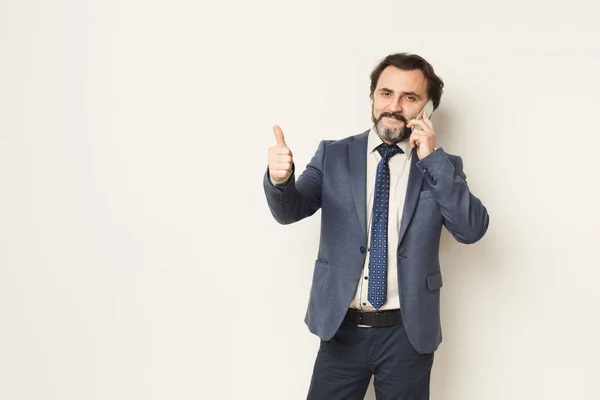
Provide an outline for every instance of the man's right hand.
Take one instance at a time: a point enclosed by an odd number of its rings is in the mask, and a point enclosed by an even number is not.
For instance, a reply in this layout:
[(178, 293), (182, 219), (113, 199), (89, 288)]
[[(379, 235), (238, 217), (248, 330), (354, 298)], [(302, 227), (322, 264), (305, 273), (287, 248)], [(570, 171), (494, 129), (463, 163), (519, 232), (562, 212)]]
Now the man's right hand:
[(287, 181), (291, 175), (293, 160), (293, 156), (291, 151), (286, 145), (283, 133), (280, 127), (276, 125), (273, 129), (276, 140), (276, 146), (269, 148), (269, 162), (268, 164), (270, 177), (272, 181), (279, 184)]

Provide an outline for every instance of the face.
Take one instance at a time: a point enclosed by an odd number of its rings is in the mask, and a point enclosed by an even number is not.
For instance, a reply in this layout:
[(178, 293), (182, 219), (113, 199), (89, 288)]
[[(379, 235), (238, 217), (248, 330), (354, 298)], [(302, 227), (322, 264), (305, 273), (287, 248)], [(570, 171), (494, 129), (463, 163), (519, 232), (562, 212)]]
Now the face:
[(383, 141), (390, 144), (399, 142), (409, 138), (412, 130), (407, 127), (408, 121), (416, 117), (428, 100), (427, 93), (427, 81), (421, 70), (401, 70), (393, 66), (388, 66), (381, 74), (372, 97), (372, 118), (376, 131)]

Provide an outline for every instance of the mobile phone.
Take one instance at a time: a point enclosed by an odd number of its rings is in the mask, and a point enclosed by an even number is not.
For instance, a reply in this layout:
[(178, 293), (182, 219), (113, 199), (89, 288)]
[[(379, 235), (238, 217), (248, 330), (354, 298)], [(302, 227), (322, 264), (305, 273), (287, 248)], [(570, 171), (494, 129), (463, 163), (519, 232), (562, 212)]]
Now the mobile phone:
[[(424, 106), (419, 113), (415, 119), (419, 119), (418, 120), (422, 119), (423, 115), (423, 114), (426, 110), (427, 113), (427, 116), (430, 118), (434, 110), (433, 103), (431, 99), (424, 105)], [(415, 127), (413, 126), (411, 128), (413, 131)]]

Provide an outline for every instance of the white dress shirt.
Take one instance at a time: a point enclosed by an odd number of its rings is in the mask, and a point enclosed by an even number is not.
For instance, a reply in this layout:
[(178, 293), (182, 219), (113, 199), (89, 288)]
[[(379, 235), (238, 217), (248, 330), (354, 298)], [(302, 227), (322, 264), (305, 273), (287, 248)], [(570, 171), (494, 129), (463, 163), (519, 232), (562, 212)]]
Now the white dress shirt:
[[(390, 186), (388, 220), (388, 250), (387, 301), (379, 310), (400, 309), (400, 297), (398, 281), (397, 256), (397, 249), (401, 222), (410, 169), (411, 149), (408, 139), (397, 144), (404, 152), (395, 155), (389, 159), (390, 179)], [(377, 166), (382, 157), (376, 149), (383, 142), (372, 128), (368, 135), (367, 152), (366, 212), (367, 232), (367, 244), (370, 245), (371, 231), (371, 221)], [(368, 300), (369, 270), (369, 250), (366, 254), (363, 272), (357, 286), (354, 298), (352, 300), (350, 307), (364, 311), (376, 311)]]

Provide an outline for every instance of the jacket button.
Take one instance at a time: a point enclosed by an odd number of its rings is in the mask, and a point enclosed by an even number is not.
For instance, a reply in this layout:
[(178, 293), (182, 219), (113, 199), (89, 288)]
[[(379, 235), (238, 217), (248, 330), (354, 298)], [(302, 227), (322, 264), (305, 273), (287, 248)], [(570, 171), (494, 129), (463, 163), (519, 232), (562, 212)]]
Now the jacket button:
[(364, 254), (366, 250), (364, 246), (360, 246), (360, 252)]

